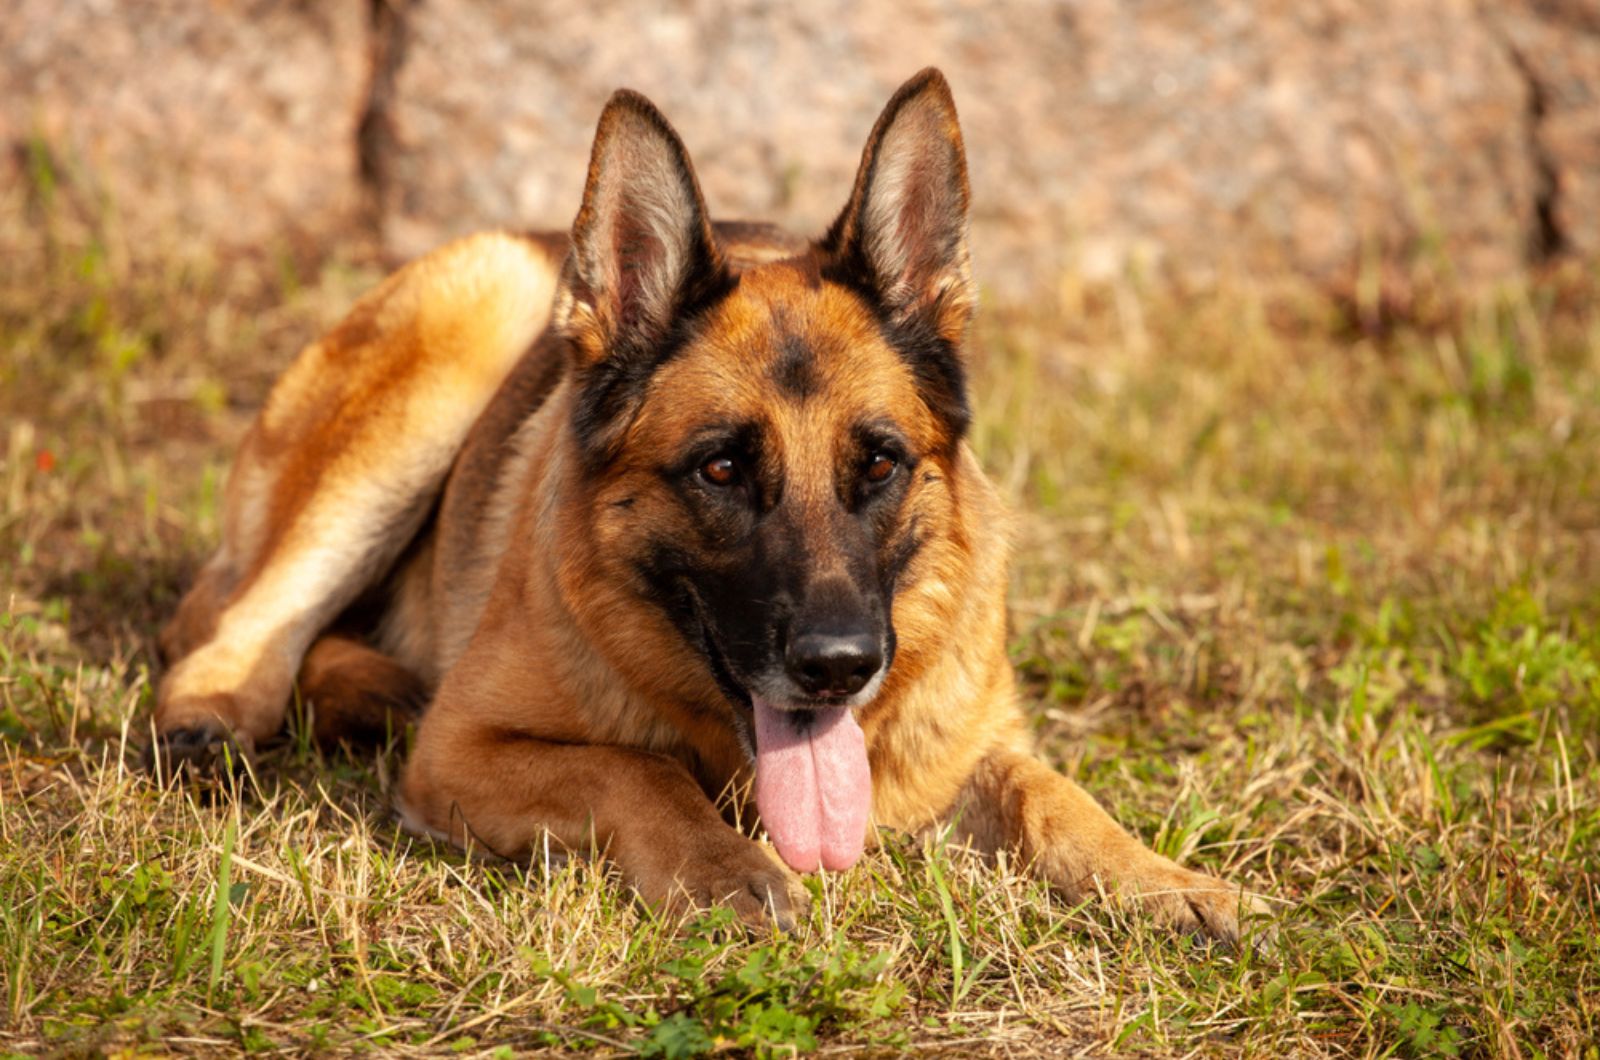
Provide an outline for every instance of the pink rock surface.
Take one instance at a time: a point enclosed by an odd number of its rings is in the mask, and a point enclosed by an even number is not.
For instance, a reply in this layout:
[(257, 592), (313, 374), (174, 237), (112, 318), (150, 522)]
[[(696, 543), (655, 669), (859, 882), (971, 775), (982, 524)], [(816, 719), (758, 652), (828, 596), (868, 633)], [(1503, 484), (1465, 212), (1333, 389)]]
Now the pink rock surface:
[(843, 201), (866, 131), (891, 90), (923, 64), (943, 66), (957, 93), (972, 167), (975, 265), (989, 290), (1004, 297), (1051, 295), (1066, 276), (1111, 277), (1133, 266), (1191, 281), (1232, 273), (1347, 284), (1366, 259), (1401, 273), (1420, 256), (1446, 260), (1466, 280), (1498, 281), (1555, 252), (1600, 257), (1600, 0), (1391, 0), (1192, 0), (1180, 3), (825, 0), (789, 6), (749, 0), (554, 5), (524, 0), (323, 0), (317, 3), (149, 0), (15, 0), (0, 23), (0, 176), (16, 182), (30, 140), (111, 207), (123, 232), (170, 232), (226, 248), (261, 248), (292, 237), (329, 247), (356, 230), (375, 231), (401, 257), (486, 224), (565, 228), (577, 207), (594, 122), (608, 93), (626, 84), (656, 99), (686, 138), (715, 214), (767, 218), (817, 232)]
[[(42, 147), (77, 198), (107, 212), (108, 229), (133, 243), (199, 240), (225, 249), (273, 249), (300, 239), (321, 241), (347, 233), (362, 199), (355, 139), (368, 81), (366, 4), (360, 0), (318, 0), (314, 3), (187, 2), (171, 0), (9, 0), (0, 21), (0, 141), (13, 161), (11, 179), (21, 177), (15, 160), (33, 145)], [(0, 160), (0, 182), (9, 174)]]

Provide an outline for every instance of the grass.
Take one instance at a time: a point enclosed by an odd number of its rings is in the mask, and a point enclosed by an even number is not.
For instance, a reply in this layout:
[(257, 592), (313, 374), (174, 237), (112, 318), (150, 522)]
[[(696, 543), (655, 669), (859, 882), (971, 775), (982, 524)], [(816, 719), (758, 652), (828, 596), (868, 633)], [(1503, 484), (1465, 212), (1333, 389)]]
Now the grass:
[(531, 866), (483, 865), (396, 832), (385, 801), (400, 753), (322, 757), (299, 735), (266, 757), (254, 781), (203, 794), (157, 788), (134, 767), (152, 703), (153, 633), (217, 534), (217, 494), (228, 453), (278, 368), (376, 274), (357, 266), (209, 265), (181, 255), (134, 254), (60, 198), (68, 183), (36, 180), (0, 246), (0, 886), (0, 1049), (71, 1054), (134, 1050), (510, 1055), (536, 1049), (670, 1056), (725, 1051), (1134, 1052), (1151, 1055), (1600, 1057), (1600, 438), (1600, 276), (1576, 273), (1470, 298), (1439, 283), (1401, 319), (1225, 289), (1179, 298), (1131, 281), (1091, 292), (1064, 286), (1059, 304), (987, 312), (973, 346), (980, 453), (1025, 515), (1014, 577), (1013, 651), (1043, 753), (1158, 849), (1276, 899), (1270, 944), (1225, 954), (1099, 907), (1054, 899), (1008, 864), (990, 867), (938, 841), (895, 836), (849, 875), (811, 880), (814, 914), (795, 936), (746, 938), (719, 913), (684, 923), (653, 917), (595, 866), (544, 859)]

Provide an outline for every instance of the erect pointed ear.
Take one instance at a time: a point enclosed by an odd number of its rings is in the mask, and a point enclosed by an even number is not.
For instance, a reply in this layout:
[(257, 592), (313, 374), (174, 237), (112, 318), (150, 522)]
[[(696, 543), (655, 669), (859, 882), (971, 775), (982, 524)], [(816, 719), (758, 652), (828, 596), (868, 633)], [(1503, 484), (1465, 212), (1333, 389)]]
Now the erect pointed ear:
[(643, 96), (626, 88), (613, 94), (599, 120), (581, 207), (572, 229), (572, 249), (564, 279), (567, 297), (558, 324), (577, 342), (579, 359), (586, 366), (612, 360), (638, 360), (660, 355), (676, 321), (726, 289), (729, 278), (714, 239), (705, 204), (684, 144), (658, 110)]
[(959, 344), (976, 303), (968, 249), (969, 188), (963, 143), (952, 94), (942, 72), (930, 66), (896, 91), (877, 121), (866, 144), (851, 198), (821, 244), (835, 271), (876, 297), (894, 323), (926, 325), (948, 342)]
[(573, 423), (581, 447), (591, 464), (601, 463), (614, 453), (655, 369), (670, 356), (682, 333), (679, 325), (726, 292), (734, 284), (713, 236), (705, 204), (684, 144), (658, 110), (644, 96), (626, 89), (615, 92), (601, 115), (592, 151), (583, 201), (572, 230), (571, 245), (551, 327), (570, 339), (576, 363), (578, 394)]

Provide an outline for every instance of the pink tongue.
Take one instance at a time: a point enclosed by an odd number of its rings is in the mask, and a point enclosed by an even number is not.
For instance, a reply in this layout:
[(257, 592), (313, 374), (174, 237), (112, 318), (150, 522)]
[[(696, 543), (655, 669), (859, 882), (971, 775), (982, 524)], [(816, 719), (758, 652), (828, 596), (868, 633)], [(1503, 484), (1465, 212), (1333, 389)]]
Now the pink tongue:
[(809, 723), (802, 729), (794, 725), (795, 713), (779, 710), (757, 697), (753, 700), (757, 749), (755, 791), (758, 812), (781, 859), (797, 872), (814, 872), (819, 866), (835, 872), (850, 868), (861, 855), (871, 804), (871, 777), (863, 734), (847, 706), (809, 712)]

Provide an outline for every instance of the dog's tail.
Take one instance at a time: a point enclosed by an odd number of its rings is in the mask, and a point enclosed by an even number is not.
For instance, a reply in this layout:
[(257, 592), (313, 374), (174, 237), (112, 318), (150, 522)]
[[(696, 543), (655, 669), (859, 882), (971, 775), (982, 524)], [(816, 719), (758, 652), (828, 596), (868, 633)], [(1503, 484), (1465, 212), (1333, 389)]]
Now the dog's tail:
[(313, 644), (304, 659), (297, 679), (301, 697), (311, 717), (313, 737), (326, 749), (342, 743), (376, 744), (402, 732), (407, 723), (419, 717), (429, 695), (424, 682), (394, 659), (357, 640), (336, 634), (325, 634)]

